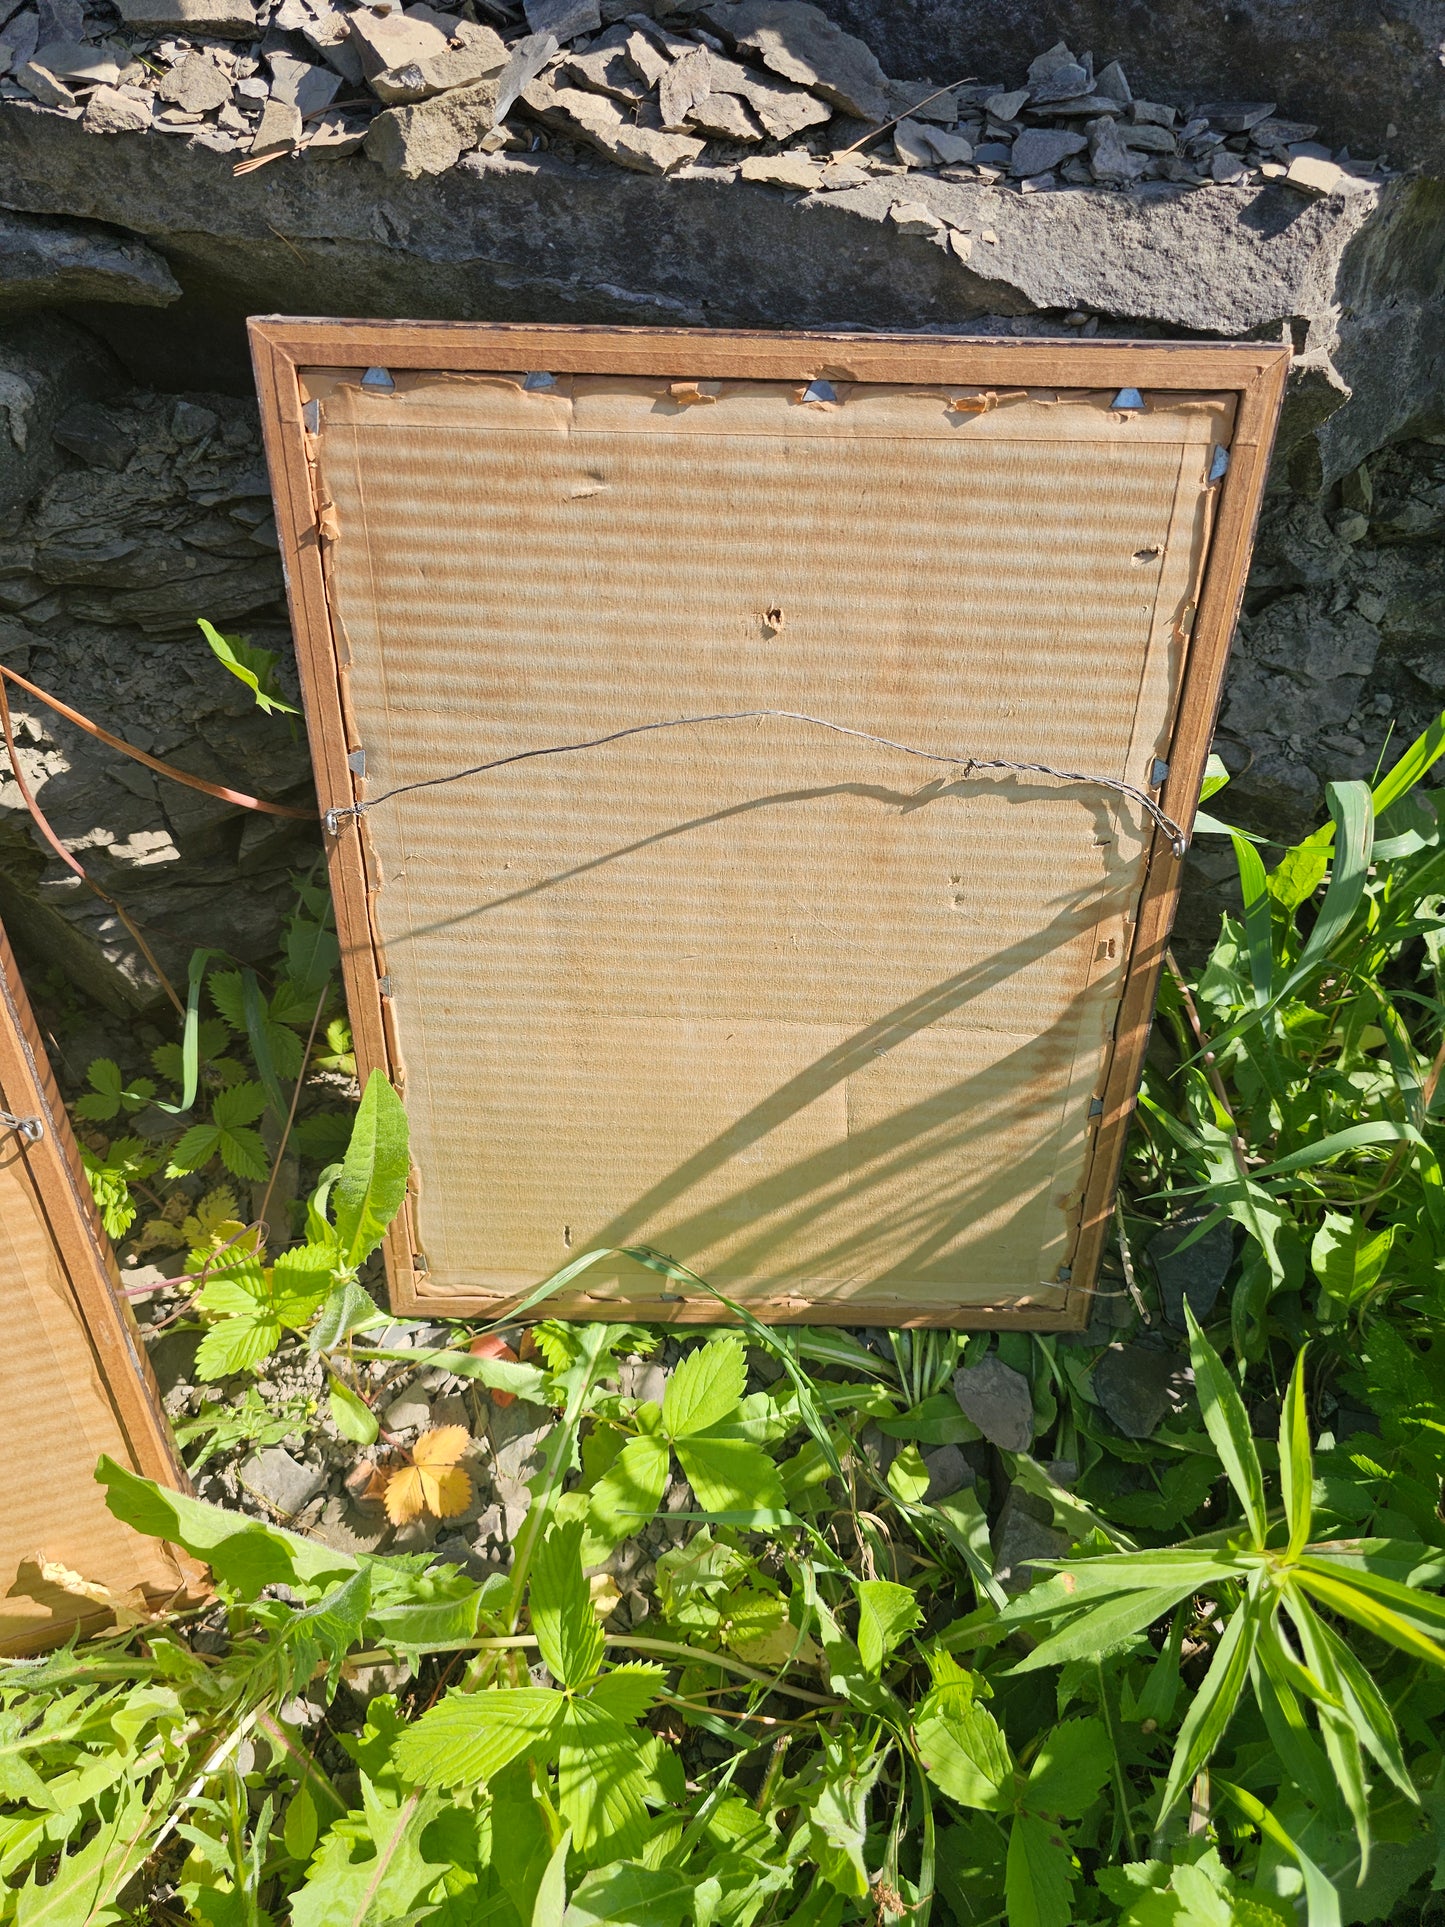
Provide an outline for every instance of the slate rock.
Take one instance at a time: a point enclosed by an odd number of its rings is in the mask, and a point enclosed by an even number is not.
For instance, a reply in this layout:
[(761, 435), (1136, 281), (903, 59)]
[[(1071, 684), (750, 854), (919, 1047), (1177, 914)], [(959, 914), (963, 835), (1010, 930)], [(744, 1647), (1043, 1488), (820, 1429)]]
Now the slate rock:
[(274, 98), (267, 100), (248, 152), (254, 157), (285, 153), (294, 149), (301, 139), (302, 125), (300, 112), (293, 104)]
[(1091, 170), (1095, 180), (1104, 185), (1124, 186), (1139, 178), (1146, 164), (1144, 159), (1125, 147), (1119, 132), (1112, 119), (1100, 118), (1089, 125), (1088, 140)]
[(1029, 128), (1021, 132), (1014, 141), (1010, 161), (1010, 171), (1015, 178), (1026, 178), (1052, 170), (1070, 157), (1083, 151), (1088, 143), (1083, 135), (1061, 130)]
[(414, 104), (385, 109), (372, 122), (364, 142), (366, 154), (386, 173), (412, 180), (446, 171), (494, 125), (499, 86), (495, 76), (468, 88), (457, 89)]
[(71, 41), (40, 42), (33, 57), (36, 63), (61, 81), (85, 85), (112, 84), (118, 80), (122, 63), (110, 48), (93, 46), (83, 42)]
[(1159, 155), (1173, 155), (1177, 150), (1177, 142), (1173, 133), (1167, 128), (1151, 123), (1130, 123), (1118, 125), (1118, 136), (1126, 147), (1135, 151)]
[(342, 83), (341, 75), (328, 66), (300, 60), (287, 53), (276, 51), (266, 56), (272, 77), (271, 97), (295, 107), (303, 118), (322, 112), (329, 107)]
[(498, 77), (498, 96), (494, 111), (496, 125), (501, 123), (523, 92), (539, 75), (558, 50), (557, 37), (551, 34), (530, 34), (512, 45), (507, 63)]
[(710, 74), (711, 61), (708, 49), (700, 45), (672, 63), (658, 83), (658, 105), (663, 131), (683, 132), (687, 116), (694, 105), (706, 99), (712, 90)]
[(1199, 105), (1195, 111), (1197, 116), (1208, 121), (1212, 127), (1226, 134), (1245, 134), (1274, 114), (1275, 102), (1255, 103), (1236, 101), (1211, 101)]
[(1176, 1353), (1132, 1344), (1112, 1344), (1095, 1365), (1092, 1377), (1093, 1390), (1103, 1411), (1125, 1436), (1138, 1439), (1150, 1437), (1178, 1402), (1184, 1381), (1184, 1369)]
[(386, 1430), (393, 1432), (412, 1429), (420, 1431), (429, 1428), (432, 1422), (430, 1403), (424, 1395), (414, 1388), (407, 1388), (387, 1406), (384, 1417)]
[(989, 1441), (1005, 1451), (1020, 1452), (1029, 1450), (1034, 1432), (1034, 1415), (1028, 1379), (991, 1353), (977, 1366), (961, 1368), (954, 1373), (953, 1391), (960, 1408)]
[(572, 56), (563, 63), (565, 79), (587, 89), (607, 95), (625, 104), (635, 104), (645, 99), (649, 90), (647, 84), (640, 79), (627, 59), (623, 44), (612, 46), (597, 46), (585, 53)]
[(114, 0), (125, 25), (154, 31), (169, 30), (227, 38), (248, 39), (255, 36), (259, 24), (254, 0)]
[(714, 92), (735, 96), (745, 101), (761, 122), (765, 132), (772, 139), (786, 141), (812, 126), (820, 126), (832, 118), (832, 107), (804, 90), (748, 68), (737, 62), (714, 56), (711, 65), (711, 83)]
[(13, 77), (21, 87), (43, 106), (54, 108), (75, 106), (75, 97), (67, 86), (33, 59), (16, 68)]
[(899, 121), (893, 132), (893, 145), (898, 158), (906, 167), (931, 167), (937, 164), (937, 158), (926, 131), (920, 123), (907, 117)]
[(889, 209), (889, 217), (901, 233), (923, 237), (930, 237), (943, 233), (947, 224), (925, 204), (919, 201), (897, 202)]
[(763, 137), (763, 132), (744, 101), (729, 93), (711, 92), (703, 99), (695, 103), (686, 116), (688, 128), (707, 137), (744, 143), (756, 142)]
[(1332, 161), (1311, 156), (1299, 155), (1290, 160), (1285, 179), (1289, 185), (1312, 195), (1325, 195), (1335, 192), (1346, 178), (1344, 169)]
[(1011, 161), (1012, 145), (1001, 141), (986, 141), (975, 145), (972, 159), (978, 165), (994, 167), (1007, 167)]
[(349, 17), (350, 35), (367, 77), (419, 60), (431, 58), (445, 53), (449, 45), (449, 36), (430, 20), (401, 12), (378, 13), (364, 6)]
[(849, 114), (863, 120), (880, 121), (890, 117), (887, 78), (871, 48), (864, 41), (840, 29), (822, 10), (801, 0), (721, 0), (705, 9), (705, 18), (739, 48), (756, 53), (773, 72), (814, 91)]
[(1039, 107), (1089, 94), (1093, 91), (1091, 76), (1084, 67), (1072, 62), (1062, 65), (1044, 79), (1031, 87), (1030, 94), (1031, 104)]
[(1011, 1595), (1027, 1591), (1031, 1585), (1048, 1575), (1035, 1572), (1029, 1561), (1060, 1558), (1067, 1551), (1068, 1537), (1051, 1525), (1052, 1511), (1048, 1503), (1015, 1484), (1010, 1486), (991, 1536), (994, 1559), (994, 1576), (1005, 1592)]
[(163, 1398), (180, 1386), (193, 1383), (196, 1355), (202, 1335), (199, 1331), (169, 1330), (146, 1346), (146, 1354)]
[(1165, 1321), (1178, 1330), (1186, 1329), (1184, 1310), (1186, 1301), (1202, 1323), (1210, 1317), (1234, 1260), (1236, 1230), (1229, 1220), (1220, 1221), (1188, 1248), (1180, 1249), (1191, 1232), (1203, 1221), (1203, 1212), (1178, 1216), (1153, 1234), (1145, 1248), (1158, 1282)]
[(192, 51), (161, 78), (157, 89), (158, 97), (190, 112), (203, 114), (217, 108), (232, 97), (233, 81), (208, 55)]
[(126, 467), (135, 449), (135, 444), (103, 409), (89, 403), (81, 403), (66, 412), (52, 430), (52, 440), (93, 467), (109, 469), (118, 472)]
[(371, 90), (387, 104), (401, 104), (423, 100), (459, 87), (472, 86), (491, 75), (498, 75), (507, 64), (508, 54), (504, 43), (489, 29), (473, 29), (478, 33), (487, 33), (495, 47), (482, 42), (447, 49), (439, 54), (387, 69), (370, 77)]
[(307, 1536), (335, 1550), (352, 1555), (370, 1554), (378, 1550), (392, 1528), (380, 1505), (358, 1508), (339, 1496), (328, 1499), (319, 1519), (307, 1531)]
[(1000, 121), (1012, 123), (1023, 110), (1029, 99), (1029, 90), (1024, 88), (995, 94), (989, 97), (985, 104), (988, 114)]
[(1124, 69), (1118, 61), (1111, 61), (1096, 77), (1093, 90), (1096, 94), (1113, 98), (1126, 106), (1131, 104), (1133, 96)]
[(299, 1463), (283, 1447), (275, 1446), (253, 1453), (238, 1467), (238, 1476), (244, 1488), (266, 1500), (283, 1514), (294, 1518), (325, 1485), (325, 1475), (321, 1469), (308, 1463)]
[(601, 16), (597, 0), (523, 0), (529, 29), (532, 34), (551, 34), (562, 44), (581, 35), (597, 32), (601, 25)]
[(957, 1445), (947, 1444), (922, 1453), (923, 1464), (929, 1475), (929, 1482), (924, 1503), (934, 1503), (974, 1484), (977, 1476)]
[(748, 157), (740, 165), (740, 178), (786, 189), (815, 190), (822, 182), (823, 168), (811, 155), (799, 150), (790, 150), (777, 155)]
[(161, 306), (177, 299), (181, 291), (163, 257), (137, 239), (122, 239), (111, 230), (87, 221), (69, 220), (0, 210), (0, 312), (83, 301)]

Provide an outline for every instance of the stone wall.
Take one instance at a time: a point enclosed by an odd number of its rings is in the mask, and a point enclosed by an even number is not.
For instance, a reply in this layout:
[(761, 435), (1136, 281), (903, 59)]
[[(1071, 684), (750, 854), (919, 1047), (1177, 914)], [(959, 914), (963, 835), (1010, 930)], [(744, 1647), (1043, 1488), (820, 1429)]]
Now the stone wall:
[[(256, 312), (1163, 337), (1289, 337), (1298, 355), (1220, 731), (1235, 814), (1273, 835), (1292, 835), (1317, 817), (1327, 778), (1370, 773), (1388, 738), (1407, 740), (1445, 698), (1445, 152), (1445, 1), (1178, 1), (1159, 7), (830, 0), (827, 10), (872, 51), (796, 0), (655, 1), (644, 18), (609, 0), (471, 0), (446, 16), (306, 0), (38, 0), (0, 22), (0, 367), (0, 658), (161, 757), (288, 801), (308, 796), (305, 741), (287, 720), (263, 716), (205, 650), (198, 615), (287, 651), (282, 589), (248, 384), (242, 318)], [(198, 941), (258, 959), (274, 945), (290, 872), (315, 860), (316, 837), (156, 781), (29, 701), (17, 703), (22, 755), (59, 832), (142, 923), (170, 971)], [(0, 910), (24, 949), (121, 1013), (153, 1001), (155, 985), (114, 917), (45, 851), (9, 778), (0, 783)], [(1232, 865), (1205, 844), (1192, 857), (1186, 931), (1208, 927)], [(393, 32), (420, 34), (414, 69), (348, 66), (357, 45)], [(846, 156), (880, 106), (911, 110), (901, 128)], [(542, 63), (509, 109), (503, 81), (529, 46)], [(686, 62), (731, 94), (693, 99), (677, 73)], [(326, 102), (308, 120), (272, 113), (288, 90)]]

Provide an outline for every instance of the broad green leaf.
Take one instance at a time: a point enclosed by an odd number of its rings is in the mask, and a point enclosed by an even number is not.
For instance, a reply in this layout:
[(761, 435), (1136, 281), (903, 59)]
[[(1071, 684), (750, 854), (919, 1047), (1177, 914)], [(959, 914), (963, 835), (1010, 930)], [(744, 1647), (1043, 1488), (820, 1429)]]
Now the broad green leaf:
[[(396, 1801), (382, 1793), (363, 1775), (364, 1831), (330, 1829), (311, 1865), (305, 1884), (290, 1898), (290, 1927), (392, 1927), (399, 1921), (414, 1921), (432, 1910), (422, 1904), (447, 1874), (446, 1862), (429, 1860), (425, 1848), (429, 1827), (443, 1804), (436, 1795), (412, 1793)], [(243, 1927), (243, 1917), (238, 1916), (234, 1927)]]
[(1216, 1649), (1207, 1672), (1181, 1726), (1156, 1821), (1157, 1832), (1220, 1742), (1241, 1700), (1262, 1614), (1255, 1601), (1246, 1597), (1234, 1610)]
[(601, 1663), (605, 1638), (591, 1603), (590, 1590), (580, 1560), (583, 1527), (580, 1521), (554, 1527), (539, 1548), (532, 1569), (530, 1613), (541, 1656), (554, 1678), (569, 1688), (581, 1688), (595, 1675)]
[(1312, 1270), (1327, 1294), (1348, 1310), (1364, 1299), (1377, 1284), (1395, 1242), (1398, 1227), (1394, 1223), (1374, 1232), (1359, 1218), (1328, 1211), (1312, 1241), (1310, 1251)]
[(152, 1790), (137, 1780), (120, 1786), (104, 1811), (97, 1831), (81, 1845), (67, 1851), (63, 1845), (44, 1885), (36, 1882), (34, 1865), (22, 1887), (5, 1893), (7, 1916), (19, 1927), (92, 1927), (122, 1919), (122, 1910), (109, 1904), (148, 1856), (152, 1836), (161, 1823), (162, 1792), (171, 1790), (169, 1781)]
[(746, 1360), (741, 1341), (731, 1337), (718, 1337), (689, 1354), (670, 1374), (664, 1395), (662, 1423), (665, 1433), (675, 1441), (705, 1430), (732, 1416), (741, 1402), (746, 1380)]
[(675, 1439), (675, 1451), (703, 1512), (715, 1514), (739, 1510), (765, 1511), (786, 1509), (786, 1498), (776, 1465), (762, 1448), (745, 1439), (724, 1437), (714, 1433), (701, 1433)]
[(1329, 847), (1307, 842), (1288, 850), (1275, 867), (1268, 879), (1271, 896), (1291, 913), (1315, 894), (1329, 867)]
[(333, 1379), (329, 1393), (329, 1406), (333, 1420), (341, 1435), (363, 1446), (371, 1445), (378, 1436), (379, 1424), (375, 1414), (352, 1389)]
[[(373, 1323), (383, 1322), (375, 1302), (363, 1288), (352, 1280), (333, 1290), (324, 1302), (319, 1316), (309, 1335), (308, 1342), (313, 1351), (333, 1350), (352, 1334)], [(330, 1254), (334, 1260), (340, 1255), (332, 1248)]]
[(1073, 1857), (1055, 1827), (1028, 1813), (1016, 1815), (1010, 1831), (1005, 1870), (1005, 1885), (1008, 1927), (1069, 1927), (1073, 1918), (1072, 1897)]
[(248, 967), (242, 972), (243, 1004), (246, 1033), (258, 1076), (278, 1121), (287, 1115), (287, 1099), (280, 1082), (280, 1077), (270, 1034), (268, 1006), (254, 969)]
[(968, 1807), (994, 1810), (1007, 1803), (1003, 1791), (1012, 1776), (1012, 1762), (1006, 1740), (995, 1719), (984, 1707), (951, 1702), (946, 1690), (931, 1692), (924, 1701), (914, 1727), (919, 1759), (930, 1779), (951, 1798)]
[(676, 1927), (693, 1916), (698, 1883), (695, 1875), (687, 1875), (669, 1868), (654, 1868), (629, 1861), (587, 1873), (575, 1891), (564, 1919), (564, 1927)]
[(1263, 1547), (1268, 1529), (1262, 1473), (1244, 1402), (1186, 1300), (1185, 1310), (1196, 1388), (1204, 1423), (1242, 1507), (1255, 1546)]
[(407, 1119), (400, 1100), (381, 1071), (372, 1071), (357, 1111), (351, 1139), (332, 1197), (337, 1240), (344, 1264), (356, 1268), (377, 1246), (405, 1199), (410, 1166)]
[(310, 1858), (318, 1839), (319, 1823), (314, 1798), (304, 1778), (287, 1805), (283, 1823), (283, 1840), (287, 1851), (293, 1858), (305, 1864)]
[(106, 1489), (106, 1504), (114, 1516), (144, 1534), (180, 1546), (209, 1564), (217, 1577), (235, 1588), (242, 1597), (254, 1600), (267, 1585), (285, 1584), (296, 1587), (332, 1582), (357, 1572), (359, 1562), (318, 1542), (161, 1487), (102, 1456), (95, 1477)]
[(666, 1684), (665, 1670), (656, 1664), (630, 1663), (612, 1668), (594, 1680), (587, 1691), (590, 1702), (625, 1724), (635, 1723), (646, 1712)]
[(223, 635), (206, 619), (198, 619), (198, 623), (213, 654), (229, 672), (251, 690), (257, 707), (267, 712), (297, 714), (296, 708), (280, 696), (276, 689), (274, 677), (279, 654), (254, 646), (246, 637)]
[(638, 1535), (649, 1524), (663, 1498), (668, 1482), (670, 1455), (666, 1441), (654, 1436), (643, 1435), (629, 1439), (603, 1478), (599, 1479), (588, 1497), (582, 1560), (587, 1566), (601, 1561), (623, 1540)]
[(870, 1879), (866, 1857), (867, 1833), (867, 1799), (882, 1767), (883, 1753), (874, 1754), (864, 1763), (857, 1762), (843, 1746), (824, 1739), (823, 1782), (808, 1811), (808, 1843), (822, 1877), (839, 1893), (859, 1902), (869, 1897)]
[(1305, 1348), (1298, 1353), (1282, 1406), (1279, 1433), (1280, 1477), (1286, 1520), (1289, 1530), (1288, 1556), (1293, 1559), (1301, 1553), (1309, 1539), (1312, 1519), (1313, 1464), (1304, 1386)]
[(906, 1505), (916, 1505), (924, 1502), (931, 1480), (931, 1476), (916, 1445), (908, 1444), (895, 1455), (887, 1470), (886, 1481), (889, 1489), (900, 1502)]
[(645, 1796), (651, 1781), (645, 1769), (639, 1735), (593, 1699), (577, 1699), (568, 1703), (557, 1730), (558, 1756), (558, 1807), (565, 1822), (571, 1826), (578, 1851), (591, 1858), (619, 1856), (639, 1849), (647, 1823)]
[(547, 1689), (484, 1689), (469, 1694), (454, 1690), (402, 1732), (393, 1753), (397, 1769), (408, 1784), (439, 1787), (486, 1785), (502, 1768), (528, 1750), (552, 1747), (567, 1702), (561, 1694)]
[(1034, 1812), (1079, 1820), (1096, 1799), (1110, 1770), (1111, 1748), (1108, 1734), (1101, 1720), (1089, 1718), (1063, 1722), (1051, 1730), (1036, 1756), (1020, 1798), (1021, 1804)]
[(859, 1607), (857, 1646), (864, 1669), (871, 1677), (879, 1677), (884, 1659), (893, 1652), (903, 1637), (921, 1624), (922, 1614), (916, 1594), (909, 1588), (888, 1581), (854, 1580)]

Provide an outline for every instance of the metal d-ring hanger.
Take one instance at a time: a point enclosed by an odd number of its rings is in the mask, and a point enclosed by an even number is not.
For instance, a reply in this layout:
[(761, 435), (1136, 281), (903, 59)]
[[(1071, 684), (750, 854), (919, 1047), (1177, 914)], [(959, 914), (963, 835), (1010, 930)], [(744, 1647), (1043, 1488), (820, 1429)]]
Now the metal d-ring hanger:
[(959, 769), (965, 778), (984, 771), (1039, 775), (1061, 782), (1100, 788), (1128, 798), (1144, 810), (1168, 840), (1175, 859), (1182, 859), (1189, 845), (1185, 832), (1143, 789), (1119, 780), (1061, 769), (1047, 764), (941, 754), (805, 713), (773, 708), (682, 717), (633, 725), (599, 737), (519, 751), (444, 775), (402, 784), (368, 800), (326, 810), (324, 824), (330, 835), (339, 836), (341, 825), (403, 795), (459, 781), (526, 760), (594, 749), (629, 737), (661, 730), (764, 719), (780, 719), (803, 723), (874, 744), (908, 756)]

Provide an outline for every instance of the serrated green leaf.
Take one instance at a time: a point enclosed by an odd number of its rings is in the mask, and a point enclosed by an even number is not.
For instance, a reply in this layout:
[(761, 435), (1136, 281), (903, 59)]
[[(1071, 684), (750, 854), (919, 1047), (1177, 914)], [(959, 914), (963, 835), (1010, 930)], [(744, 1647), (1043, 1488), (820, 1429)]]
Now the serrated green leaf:
[(994, 1717), (981, 1705), (962, 1705), (945, 1690), (931, 1692), (924, 1701), (914, 1728), (920, 1762), (929, 1778), (950, 1798), (965, 1806), (987, 1810), (1007, 1805), (1005, 1790), (1012, 1778), (1012, 1761), (1005, 1738)]
[(337, 1242), (345, 1265), (355, 1268), (375, 1249), (404, 1201), (410, 1168), (407, 1117), (399, 1099), (382, 1072), (373, 1070), (358, 1108), (342, 1171), (332, 1194)]
[(257, 1081), (244, 1081), (230, 1086), (216, 1093), (212, 1103), (212, 1115), (214, 1123), (224, 1130), (254, 1124), (266, 1109), (266, 1089)]
[(1098, 1797), (1109, 1771), (1112, 1750), (1107, 1730), (1099, 1719), (1088, 1718), (1063, 1722), (1050, 1731), (1037, 1754), (1020, 1797), (1022, 1804), (1036, 1813), (1079, 1820)]
[(886, 1481), (889, 1489), (900, 1502), (907, 1505), (921, 1504), (926, 1496), (931, 1480), (931, 1476), (916, 1445), (907, 1444), (895, 1455), (887, 1470)]
[(202, 1168), (216, 1154), (222, 1134), (214, 1124), (199, 1124), (188, 1128), (173, 1148), (166, 1169), (166, 1176), (186, 1175)]
[(684, 1472), (704, 1512), (715, 1514), (733, 1511), (784, 1510), (786, 1501), (777, 1467), (763, 1450), (746, 1439), (722, 1437), (715, 1433), (701, 1433), (676, 1439), (675, 1449)]
[(1005, 1870), (1005, 1887), (1008, 1927), (1069, 1927), (1072, 1919), (1072, 1856), (1056, 1828), (1030, 1814), (1016, 1815), (1010, 1831)]
[(567, 1702), (560, 1693), (540, 1688), (485, 1689), (472, 1693), (453, 1691), (402, 1733), (393, 1752), (397, 1768), (408, 1784), (439, 1787), (484, 1786), (509, 1763), (534, 1748), (551, 1750)]
[(854, 1580), (859, 1607), (857, 1646), (865, 1672), (875, 1678), (879, 1677), (885, 1658), (894, 1651), (902, 1639), (922, 1623), (922, 1614), (916, 1594), (908, 1588), (889, 1581)]
[(555, 1679), (573, 1689), (585, 1686), (599, 1670), (604, 1648), (604, 1635), (592, 1607), (589, 1586), (583, 1573), (580, 1554), (583, 1532), (581, 1521), (553, 1527), (539, 1549), (533, 1564), (529, 1603), (532, 1626), (542, 1659)]
[(558, 1809), (571, 1828), (579, 1851), (591, 1858), (622, 1855), (638, 1849), (648, 1821), (645, 1797), (650, 1783), (636, 1733), (593, 1699), (578, 1699), (569, 1703), (557, 1730)]
[(613, 1668), (595, 1678), (588, 1690), (588, 1699), (620, 1722), (630, 1724), (638, 1721), (653, 1703), (667, 1681), (663, 1667), (648, 1663), (631, 1663)]
[(665, 1391), (662, 1412), (663, 1431), (674, 1441), (704, 1431), (732, 1416), (740, 1405), (746, 1380), (746, 1362), (742, 1344), (735, 1338), (725, 1336), (716, 1338), (689, 1354), (670, 1374)]
[(282, 1335), (281, 1323), (269, 1311), (259, 1311), (252, 1315), (225, 1317), (202, 1338), (196, 1354), (196, 1372), (202, 1382), (211, 1382), (255, 1366), (277, 1349)]
[(582, 1561), (588, 1565), (600, 1562), (623, 1540), (638, 1535), (653, 1518), (667, 1488), (671, 1457), (665, 1440), (643, 1434), (626, 1442), (613, 1464), (589, 1493)]

